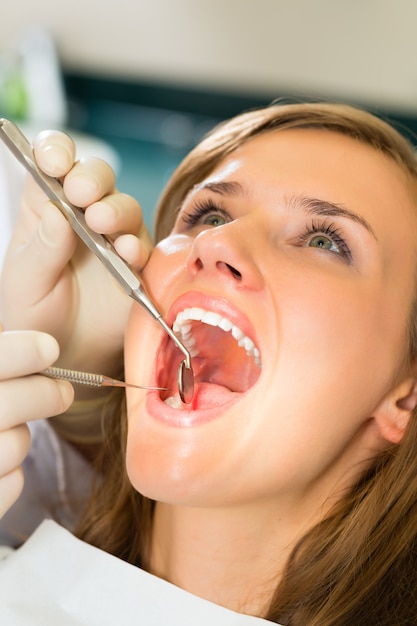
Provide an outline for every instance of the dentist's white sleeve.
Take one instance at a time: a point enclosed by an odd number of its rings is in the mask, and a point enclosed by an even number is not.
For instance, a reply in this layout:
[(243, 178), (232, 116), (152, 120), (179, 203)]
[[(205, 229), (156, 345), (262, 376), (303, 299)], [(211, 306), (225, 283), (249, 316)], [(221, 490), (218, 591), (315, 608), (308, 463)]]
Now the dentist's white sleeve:
[(33, 532), (44, 519), (53, 519), (66, 528), (73, 530), (87, 501), (91, 484), (92, 470), (89, 464), (71, 445), (59, 438), (46, 419), (29, 423), (32, 439), (30, 451), (23, 464), (25, 479), (23, 492), (17, 501), (0, 521), (0, 544), (15, 547), (21, 545)]

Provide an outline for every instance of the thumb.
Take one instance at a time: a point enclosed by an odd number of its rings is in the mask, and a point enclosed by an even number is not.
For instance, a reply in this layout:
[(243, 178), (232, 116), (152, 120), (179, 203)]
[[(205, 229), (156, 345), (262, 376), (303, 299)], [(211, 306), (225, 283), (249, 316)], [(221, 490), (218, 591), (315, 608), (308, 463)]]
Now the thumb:
[(3, 288), (13, 297), (19, 296), (28, 305), (38, 302), (52, 290), (58, 281), (64, 269), (74, 252), (77, 241), (76, 236), (66, 219), (52, 203), (48, 202), (43, 207), (40, 221), (32, 237), (27, 240), (25, 244), (19, 247), (13, 247), (10, 254), (6, 256), (3, 275)]
[(74, 251), (76, 243), (76, 236), (70, 225), (65, 217), (57, 207), (51, 202), (47, 202), (42, 209), (41, 217), (38, 228), (34, 235), (32, 243), (33, 249), (33, 253), (39, 255), (39, 261), (46, 261), (47, 257), (53, 253), (56, 259), (62, 258), (65, 259), (64, 263), (66, 263)]

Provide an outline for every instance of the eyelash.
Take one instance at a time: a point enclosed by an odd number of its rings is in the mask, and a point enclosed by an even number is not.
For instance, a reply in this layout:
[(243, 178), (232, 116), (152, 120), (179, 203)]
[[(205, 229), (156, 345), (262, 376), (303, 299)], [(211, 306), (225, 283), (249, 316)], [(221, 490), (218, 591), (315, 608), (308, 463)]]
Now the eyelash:
[[(321, 221), (312, 221), (310, 226), (306, 227), (305, 232), (299, 237), (299, 241), (303, 244), (308, 242), (314, 235), (323, 235), (329, 238), (332, 242), (341, 252), (329, 251), (333, 254), (340, 256), (348, 263), (352, 263), (352, 255), (350, 249), (341, 233), (341, 229), (334, 226), (334, 224), (322, 219)], [(190, 228), (201, 223), (201, 220), (211, 214), (216, 215), (221, 215), (226, 222), (233, 220), (229, 213), (210, 199), (203, 199), (195, 202), (189, 211), (182, 214), (182, 221)]]
[(306, 228), (306, 232), (301, 235), (300, 240), (303, 243), (307, 243), (313, 235), (323, 235), (329, 238), (332, 242), (340, 251), (340, 252), (329, 251), (332, 253), (340, 256), (345, 259), (348, 263), (352, 263), (352, 254), (349, 247), (346, 242), (341, 233), (341, 229), (335, 227), (333, 223), (329, 223), (325, 220), (318, 222), (312, 221), (311, 226)]
[(206, 200), (197, 200), (189, 212), (185, 212), (182, 216), (182, 220), (189, 227), (195, 226), (199, 224), (203, 218), (211, 214), (217, 214), (222, 216), (226, 221), (230, 221), (231, 219), (230, 215), (220, 206), (214, 203), (211, 199)]

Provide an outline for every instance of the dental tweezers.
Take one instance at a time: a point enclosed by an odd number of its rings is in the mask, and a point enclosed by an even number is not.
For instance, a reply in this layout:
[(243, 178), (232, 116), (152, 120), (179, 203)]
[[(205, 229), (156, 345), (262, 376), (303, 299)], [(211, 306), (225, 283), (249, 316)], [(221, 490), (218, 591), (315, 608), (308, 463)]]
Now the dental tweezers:
[(127, 294), (131, 298), (145, 308), (163, 328), (185, 357), (180, 363), (177, 378), (179, 394), (183, 403), (187, 404), (191, 403), (194, 392), (194, 378), (190, 353), (167, 324), (148, 296), (138, 276), (120, 256), (111, 243), (106, 237), (92, 230), (87, 224), (82, 210), (68, 201), (58, 180), (45, 174), (37, 167), (31, 145), (17, 126), (9, 120), (2, 118), (0, 122), (0, 138), (32, 176), (36, 182), (67, 219), (73, 229), (92, 252), (96, 255)]

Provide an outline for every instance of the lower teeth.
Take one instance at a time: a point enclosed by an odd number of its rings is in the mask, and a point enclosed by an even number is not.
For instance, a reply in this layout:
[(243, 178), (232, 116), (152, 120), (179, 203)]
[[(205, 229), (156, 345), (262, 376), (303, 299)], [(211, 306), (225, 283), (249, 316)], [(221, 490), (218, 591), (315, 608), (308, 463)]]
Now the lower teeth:
[(164, 403), (169, 406), (173, 408), (178, 409), (182, 408), (183, 405), (179, 395), (169, 397), (164, 400)]

